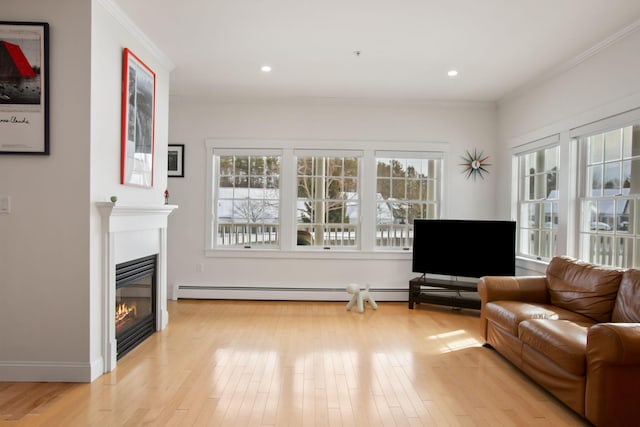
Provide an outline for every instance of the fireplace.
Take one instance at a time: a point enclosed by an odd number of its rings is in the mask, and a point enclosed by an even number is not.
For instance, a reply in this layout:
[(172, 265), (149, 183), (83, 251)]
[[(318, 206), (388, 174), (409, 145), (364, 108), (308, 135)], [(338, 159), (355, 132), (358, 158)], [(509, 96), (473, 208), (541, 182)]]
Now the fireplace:
[(151, 335), (156, 331), (156, 274), (157, 254), (121, 263), (116, 265), (115, 314), (115, 334), (117, 345), (117, 359), (119, 359)]
[[(101, 374), (113, 371), (117, 365), (117, 359), (127, 352), (125, 348), (119, 348), (123, 341), (128, 341), (130, 337), (116, 337), (116, 307), (123, 303), (116, 303), (116, 266), (127, 264), (134, 260), (150, 257), (155, 258), (155, 275), (151, 305), (155, 319), (155, 324), (151, 326), (146, 322), (149, 335), (162, 330), (167, 326), (169, 319), (167, 308), (167, 234), (168, 215), (178, 206), (172, 205), (148, 205), (130, 206), (108, 202), (96, 202), (96, 206), (100, 213), (102, 221), (101, 226), (103, 248), (102, 277), (102, 291), (103, 313), (101, 324), (101, 357), (92, 368), (91, 373), (92, 380)], [(139, 290), (128, 296), (128, 291), (123, 295), (119, 295), (119, 299), (127, 299), (136, 297)], [(141, 307), (136, 305), (136, 316)], [(131, 334), (137, 336), (139, 331)]]

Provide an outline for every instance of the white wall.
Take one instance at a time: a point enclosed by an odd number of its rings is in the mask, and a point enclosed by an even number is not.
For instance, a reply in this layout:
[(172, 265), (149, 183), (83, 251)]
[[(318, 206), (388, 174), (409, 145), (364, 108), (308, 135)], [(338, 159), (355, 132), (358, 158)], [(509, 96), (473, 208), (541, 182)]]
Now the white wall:
[[(118, 194), (125, 203), (161, 204), (166, 182), (166, 143), (168, 130), (168, 69), (143, 48), (135, 31), (123, 27), (104, 9), (109, 0), (4, 0), (2, 20), (49, 22), (50, 28), (50, 156), (0, 155), (0, 194), (12, 196), (12, 214), (0, 214), (0, 381), (90, 381), (102, 373), (100, 355), (101, 332), (98, 322), (102, 313), (100, 285), (102, 247), (94, 201), (107, 201), (108, 195)], [(119, 185), (120, 120), (122, 61), (122, 49), (129, 46), (158, 70), (156, 146), (157, 161), (155, 188), (151, 190), (125, 188)]]
[[(256, 147), (261, 145), (260, 140), (326, 140), (355, 141), (366, 146), (368, 141), (387, 141), (383, 148), (394, 149), (393, 141), (444, 142), (448, 144), (445, 209), (445, 217), (491, 219), (496, 218), (496, 177), (493, 166), (485, 180), (466, 180), (459, 164), (466, 150), (481, 149), (492, 157), (496, 151), (496, 113), (494, 105), (418, 105), (414, 104), (357, 102), (239, 103), (212, 104), (177, 101), (171, 103), (169, 143), (185, 144), (185, 178), (169, 178), (170, 203), (181, 206), (169, 217), (169, 286), (185, 285), (198, 286), (300, 287), (309, 289), (328, 288), (343, 289), (349, 282), (368, 283), (374, 288), (399, 289), (405, 293), (411, 276), (410, 253), (384, 259), (373, 255), (368, 259), (341, 259), (339, 255), (318, 259), (279, 258), (273, 259), (250, 256), (205, 257), (205, 138), (244, 138), (256, 140)], [(286, 293), (292, 299), (321, 298), (310, 292)], [(267, 298), (267, 293), (253, 293), (242, 297)], [(215, 296), (240, 296), (238, 292), (228, 291)], [(340, 292), (340, 298), (346, 298), (346, 294)], [(384, 295), (378, 295), (376, 299), (384, 299)]]
[(638, 106), (637, 95), (640, 91), (640, 80), (637, 75), (640, 68), (640, 56), (636, 54), (640, 43), (640, 30), (636, 30), (608, 46), (603, 46), (601, 50), (594, 51), (593, 55), (569, 69), (520, 93), (506, 99), (499, 103), (499, 128), (501, 143), (507, 142), (513, 146), (529, 139), (544, 136), (591, 122)]
[[(158, 205), (164, 203), (164, 192), (167, 187), (167, 155), (169, 74), (172, 64), (137, 28), (125, 15), (108, 0), (99, 0), (94, 2), (92, 13), (91, 68), (91, 179), (90, 210), (91, 262), (91, 357), (94, 379), (97, 374), (101, 374), (103, 333), (102, 326), (103, 306), (102, 260), (103, 241), (101, 233), (101, 217), (94, 203), (109, 201), (111, 195), (116, 195), (120, 205)], [(154, 140), (154, 175), (152, 189), (120, 185), (122, 60), (124, 47), (129, 48), (137, 57), (153, 70), (156, 75), (156, 110)]]
[(11, 195), (13, 211), (8, 215), (0, 215), (0, 380), (32, 378), (51, 379), (69, 376), (78, 379), (89, 372), (89, 238), (89, 176), (90, 10), (90, 3), (82, 0), (66, 0), (55, 2), (39, 0), (5, 0), (2, 5), (4, 20), (49, 22), (50, 26), (50, 156), (0, 156), (0, 194)]
[[(499, 212), (507, 216), (510, 209), (511, 175), (511, 154), (514, 147), (556, 134), (560, 135), (561, 151), (560, 178), (561, 210), (561, 214), (567, 217), (571, 194), (575, 194), (575, 184), (568, 179), (576, 171), (570, 163), (569, 150), (570, 141), (569, 131), (574, 128), (640, 107), (640, 44), (640, 30), (622, 33), (616, 42), (605, 45), (581, 62), (554, 76), (500, 102), (498, 116), (501, 151), (503, 155), (497, 168), (500, 176), (498, 189), (499, 199)], [(571, 218), (560, 218), (559, 253), (577, 256), (571, 241), (571, 236), (563, 226)], [(530, 265), (534, 272), (541, 272), (545, 266)]]

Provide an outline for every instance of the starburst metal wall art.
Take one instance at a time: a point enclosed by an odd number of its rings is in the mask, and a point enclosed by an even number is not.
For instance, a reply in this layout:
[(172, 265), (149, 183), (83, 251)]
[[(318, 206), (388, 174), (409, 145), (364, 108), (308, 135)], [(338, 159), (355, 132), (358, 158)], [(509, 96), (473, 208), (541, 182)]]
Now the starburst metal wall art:
[(489, 173), (486, 167), (491, 165), (486, 162), (489, 156), (485, 156), (483, 151), (477, 152), (477, 149), (474, 149), (472, 154), (466, 149), (466, 155), (461, 158), (465, 161), (460, 165), (464, 166), (464, 173), (466, 174), (466, 178), (473, 177), (474, 181), (477, 176), (484, 179), (483, 173)]

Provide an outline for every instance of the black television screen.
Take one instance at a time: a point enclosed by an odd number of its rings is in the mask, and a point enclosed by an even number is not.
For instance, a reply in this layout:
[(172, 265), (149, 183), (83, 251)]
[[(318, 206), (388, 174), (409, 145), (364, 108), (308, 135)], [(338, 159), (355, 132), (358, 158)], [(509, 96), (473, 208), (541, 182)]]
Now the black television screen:
[(412, 271), (417, 273), (446, 275), (460, 277), (471, 277), (476, 278), (488, 275), (499, 275), (508, 276), (515, 275), (515, 233), (516, 225), (514, 221), (470, 220), (415, 219), (414, 227)]

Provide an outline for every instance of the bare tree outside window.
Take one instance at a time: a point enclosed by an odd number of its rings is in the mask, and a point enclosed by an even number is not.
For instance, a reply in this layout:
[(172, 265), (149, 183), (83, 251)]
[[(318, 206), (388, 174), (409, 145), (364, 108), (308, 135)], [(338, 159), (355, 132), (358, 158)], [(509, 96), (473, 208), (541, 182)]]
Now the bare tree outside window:
[(441, 160), (437, 159), (393, 158), (376, 158), (377, 168), (376, 217), (376, 246), (387, 248), (411, 248), (413, 240), (413, 219), (439, 218)]
[[(378, 249), (401, 251), (411, 247), (413, 236), (413, 220), (419, 218), (438, 218), (441, 210), (443, 163), (444, 152), (436, 151), (384, 151), (369, 147), (358, 149), (301, 147), (297, 148), (251, 148), (242, 143), (240, 148), (220, 147), (209, 142), (210, 156), (207, 169), (211, 177), (209, 185), (211, 208), (208, 214), (207, 241), (211, 250), (249, 248), (290, 251), (295, 247), (298, 252), (316, 249), (343, 249), (351, 251), (370, 251)], [(363, 203), (368, 207), (366, 212), (362, 210)], [(367, 180), (363, 190), (362, 177)], [(367, 228), (365, 235), (362, 226)]]
[(217, 204), (216, 208), (217, 222), (217, 243), (221, 246), (278, 246), (280, 233), (279, 219), (280, 215), (280, 195), (279, 190), (280, 156), (219, 156), (217, 187)]
[(306, 233), (311, 237), (307, 240), (303, 240), (304, 244), (310, 243), (317, 246), (330, 247), (357, 247), (359, 224), (359, 186), (358, 175), (359, 159), (354, 157), (298, 157), (297, 162), (297, 233)]

